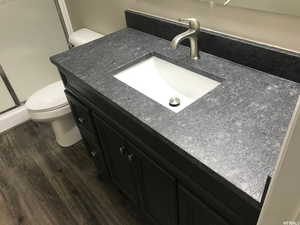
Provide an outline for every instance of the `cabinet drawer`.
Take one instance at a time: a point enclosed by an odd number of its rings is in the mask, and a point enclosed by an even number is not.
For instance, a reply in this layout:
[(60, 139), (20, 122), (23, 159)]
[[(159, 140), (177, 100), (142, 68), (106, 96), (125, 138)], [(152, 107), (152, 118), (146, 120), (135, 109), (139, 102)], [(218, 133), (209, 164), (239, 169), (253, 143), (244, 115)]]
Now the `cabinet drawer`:
[(67, 98), (71, 107), (72, 112), (75, 120), (78, 126), (86, 129), (93, 133), (95, 132), (94, 129), (92, 120), (91, 116), (90, 111), (83, 103), (70, 93), (67, 91), (65, 91)]
[(232, 225), (226, 221), (226, 220), (211, 209), (198, 198), (189, 191), (182, 186), (180, 184), (178, 188), (179, 210), (179, 225)]

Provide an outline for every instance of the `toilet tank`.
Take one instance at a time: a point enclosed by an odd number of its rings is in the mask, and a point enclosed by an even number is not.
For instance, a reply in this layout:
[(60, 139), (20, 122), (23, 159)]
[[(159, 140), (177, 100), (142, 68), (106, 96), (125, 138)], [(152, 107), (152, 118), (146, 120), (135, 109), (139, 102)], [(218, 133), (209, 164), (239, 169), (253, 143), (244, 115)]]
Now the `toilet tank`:
[(72, 46), (76, 47), (87, 43), (97, 39), (103, 37), (103, 35), (99, 33), (93, 31), (86, 28), (83, 28), (76, 31), (71, 34), (70, 33), (69, 39), (69, 43), (73, 45)]

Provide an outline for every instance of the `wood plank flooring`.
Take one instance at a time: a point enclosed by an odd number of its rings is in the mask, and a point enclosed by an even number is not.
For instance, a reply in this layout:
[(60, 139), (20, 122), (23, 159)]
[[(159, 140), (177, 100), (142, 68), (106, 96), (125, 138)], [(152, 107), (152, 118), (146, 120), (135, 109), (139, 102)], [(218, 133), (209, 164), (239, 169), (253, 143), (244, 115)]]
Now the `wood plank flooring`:
[(68, 148), (60, 148), (55, 141), (52, 131), (47, 124), (28, 122), (5, 133), (0, 135), (0, 225), (141, 225), (145, 223), (142, 218), (138, 216), (133, 208), (113, 186), (106, 182), (101, 182), (97, 177), (96, 169), (92, 161), (87, 154), (82, 142)]

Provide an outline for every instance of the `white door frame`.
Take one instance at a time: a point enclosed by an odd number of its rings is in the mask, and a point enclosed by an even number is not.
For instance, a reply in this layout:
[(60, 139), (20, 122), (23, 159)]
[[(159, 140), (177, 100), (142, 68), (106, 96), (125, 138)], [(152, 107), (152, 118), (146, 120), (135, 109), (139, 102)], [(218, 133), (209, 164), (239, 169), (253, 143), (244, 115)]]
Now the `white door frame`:
[(66, 26), (66, 29), (69, 36), (72, 32), (73, 34), (73, 28), (70, 17), (68, 11), (65, 1), (66, 0), (57, 0), (61, 11), (65, 26)]

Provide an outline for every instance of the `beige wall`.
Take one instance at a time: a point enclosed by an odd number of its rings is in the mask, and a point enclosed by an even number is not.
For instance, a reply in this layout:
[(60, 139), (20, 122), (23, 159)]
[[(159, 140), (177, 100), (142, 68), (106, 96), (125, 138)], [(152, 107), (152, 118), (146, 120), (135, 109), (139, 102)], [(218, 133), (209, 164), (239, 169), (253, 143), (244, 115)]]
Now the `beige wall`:
[[(66, 41), (59, 20), (53, 0), (5, 0), (0, 2), (0, 28), (1, 32), (0, 39), (0, 63), (3, 67), (16, 93), (22, 102), (25, 100), (35, 91), (59, 79), (59, 75), (54, 65), (50, 64), (49, 57), (67, 49)], [(6, 97), (0, 96), (0, 104), (4, 107), (4, 98)]]
[(71, 16), (71, 18), (74, 28), (86, 27), (105, 34), (115, 31), (125, 26), (124, 17), (124, 10), (129, 8), (167, 18), (174, 19), (181, 17), (197, 17), (201, 22), (202, 26), (213, 30), (256, 41), (300, 52), (300, 17), (296, 17), (239, 8), (217, 6), (211, 9), (207, 3), (202, 3), (198, 0), (108, 0), (66, 0)]
[(258, 225), (286, 225), (299, 224), (300, 222), (300, 180), (298, 179), (299, 175), (300, 166), (299, 162), (300, 154), (299, 150), (300, 142), (300, 97), (289, 126), (281, 151), (272, 179), (258, 223)]

